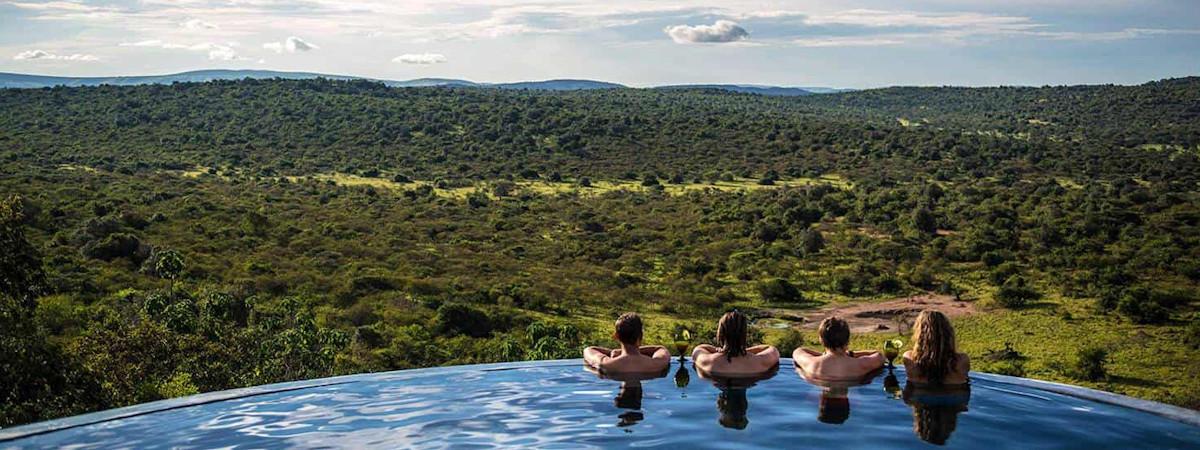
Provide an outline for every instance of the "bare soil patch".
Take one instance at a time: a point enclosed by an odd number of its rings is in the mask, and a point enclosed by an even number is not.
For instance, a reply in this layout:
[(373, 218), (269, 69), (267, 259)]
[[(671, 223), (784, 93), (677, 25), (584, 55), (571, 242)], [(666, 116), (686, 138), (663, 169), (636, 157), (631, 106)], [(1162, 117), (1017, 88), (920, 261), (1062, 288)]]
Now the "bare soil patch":
[(831, 316), (841, 317), (848, 322), (853, 333), (890, 332), (905, 332), (909, 330), (914, 319), (923, 310), (937, 310), (950, 317), (956, 317), (974, 314), (979, 311), (971, 301), (956, 301), (954, 295), (922, 294), (897, 298), (880, 302), (832, 305), (813, 310), (774, 309), (769, 311), (769, 316), (799, 323), (794, 325), (804, 329), (816, 329), (821, 320)]

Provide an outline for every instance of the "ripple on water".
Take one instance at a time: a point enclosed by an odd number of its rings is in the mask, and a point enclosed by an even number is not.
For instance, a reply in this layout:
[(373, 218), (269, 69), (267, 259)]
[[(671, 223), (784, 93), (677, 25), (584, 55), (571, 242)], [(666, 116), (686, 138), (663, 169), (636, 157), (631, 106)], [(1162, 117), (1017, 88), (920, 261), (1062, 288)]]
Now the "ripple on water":
[[(995, 450), (1010, 448), (1196, 448), (1200, 433), (1196, 428), (1142, 412), (1020, 386), (975, 379), (968, 395), (917, 392), (903, 397), (885, 391), (880, 377), (864, 385), (836, 389), (813, 386), (786, 370), (749, 388), (720, 388), (689, 369), (691, 381), (678, 388), (671, 375), (630, 383), (599, 379), (576, 364), (542, 363), (499, 370), (464, 367), (427, 372), (400, 372), (361, 377), (352, 382), (246, 397), (120, 419), (50, 433), (0, 445), (37, 448), (400, 448), (613, 448), (674, 447), (771, 448), (803, 446), (813, 448), (919, 448), (934, 444)], [(675, 361), (670, 373), (680, 370)]]

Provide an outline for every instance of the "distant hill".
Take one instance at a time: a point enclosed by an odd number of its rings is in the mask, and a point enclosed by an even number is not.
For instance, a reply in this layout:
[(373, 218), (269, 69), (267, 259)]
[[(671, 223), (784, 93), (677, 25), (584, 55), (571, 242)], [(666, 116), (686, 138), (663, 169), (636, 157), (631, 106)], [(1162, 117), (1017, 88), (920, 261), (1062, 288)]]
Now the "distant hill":
[[(388, 80), (342, 75), (335, 75), (307, 72), (288, 72), (264, 70), (200, 70), (172, 74), (140, 76), (94, 77), (67, 77), (6, 73), (0, 73), (0, 88), (39, 88), (57, 86), (138, 85), (147, 84), (168, 84), (178, 82), (203, 82), (217, 80), (244, 79), (269, 79), (273, 78), (298, 79), (326, 78), (340, 80), (363, 79), (381, 82), (390, 87), (471, 87), (528, 90), (584, 90), (628, 88), (621, 84), (601, 81), (578, 79), (559, 79), (503, 83), (479, 83), (466, 80), (442, 78), (421, 78), (409, 80)], [(655, 87), (651, 89), (711, 89), (776, 96), (794, 96), (847, 91), (842, 89), (811, 87), (790, 87), (726, 84), (698, 84), (694, 85), (675, 85)]]
[(99, 77), (65, 77), (4, 73), (0, 73), (0, 88), (36, 88), (58, 86), (136, 85), (149, 84), (168, 84), (176, 82), (203, 82), (217, 80), (253, 78), (258, 79), (280, 78), (289, 79), (305, 79), (321, 77), (333, 79), (354, 79), (358, 77), (300, 72), (288, 72), (257, 70), (202, 70), (164, 75)]
[(385, 84), (391, 87), (478, 87), (482, 84), (465, 80), (440, 78), (421, 78), (403, 81), (385, 80), (380, 80)]
[(751, 85), (719, 84), (691, 84), (687, 85), (671, 85), (655, 87), (655, 89), (669, 90), (692, 89), (709, 89), (730, 91), (734, 92), (775, 96), (801, 96), (814, 94), (814, 92), (804, 88)]
[(580, 90), (603, 89), (626, 88), (627, 86), (614, 83), (590, 80), (563, 79), (536, 81), (490, 84), (488, 86), (504, 89), (554, 90)]

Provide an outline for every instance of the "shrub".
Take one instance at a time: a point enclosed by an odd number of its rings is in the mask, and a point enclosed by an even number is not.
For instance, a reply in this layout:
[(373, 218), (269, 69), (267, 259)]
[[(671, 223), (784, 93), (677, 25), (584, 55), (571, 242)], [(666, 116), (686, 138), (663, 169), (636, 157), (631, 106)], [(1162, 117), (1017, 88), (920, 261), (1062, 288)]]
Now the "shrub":
[(1119, 301), (1116, 308), (1119, 313), (1129, 318), (1135, 323), (1142, 324), (1156, 324), (1164, 322), (1169, 318), (1169, 311), (1165, 308), (1154, 297), (1135, 291), (1125, 293)]
[(1019, 276), (1013, 276), (1008, 279), (998, 291), (995, 297), (996, 301), (1002, 306), (1006, 308), (1018, 308), (1023, 307), (1041, 298), (1041, 293), (1028, 286), (1023, 278)]
[(777, 348), (782, 356), (790, 356), (795, 349), (804, 345), (805, 341), (802, 333), (793, 329), (789, 328), (780, 336), (769, 343)]
[(1020, 274), (1020, 267), (1011, 262), (1005, 262), (995, 267), (989, 275), (989, 279), (993, 285), (1000, 286), (1007, 280), (1012, 277)]
[(447, 336), (466, 335), (473, 337), (488, 337), (491, 333), (492, 325), (486, 313), (470, 306), (456, 303), (448, 303), (440, 306), (437, 310), (434, 327), (437, 333)]
[(762, 300), (769, 303), (775, 302), (786, 303), (796, 303), (804, 301), (803, 295), (801, 291), (787, 280), (780, 278), (776, 278), (759, 283), (757, 290)]
[(819, 253), (825, 247), (825, 241), (820, 231), (813, 229), (805, 230), (801, 236), (802, 247), (805, 254), (811, 255)]
[(1182, 340), (1186, 346), (1192, 349), (1200, 349), (1200, 317), (1193, 317), (1183, 332), (1183, 336)]
[(1076, 357), (1074, 364), (1075, 374), (1077, 378), (1090, 381), (1100, 381), (1107, 378), (1106, 365), (1108, 354), (1106, 350), (1100, 347), (1092, 346), (1080, 350)]
[(890, 274), (882, 274), (875, 281), (876, 291), (883, 293), (893, 293), (899, 291), (901, 288), (900, 280)]
[(988, 267), (994, 267), (999, 265), (1008, 260), (1008, 256), (1005, 252), (999, 251), (989, 251), (984, 253), (980, 256), (980, 260)]
[(95, 259), (108, 260), (124, 257), (136, 258), (142, 248), (141, 241), (135, 236), (124, 233), (114, 233), (96, 241), (91, 241), (84, 245), (81, 251), (84, 256)]

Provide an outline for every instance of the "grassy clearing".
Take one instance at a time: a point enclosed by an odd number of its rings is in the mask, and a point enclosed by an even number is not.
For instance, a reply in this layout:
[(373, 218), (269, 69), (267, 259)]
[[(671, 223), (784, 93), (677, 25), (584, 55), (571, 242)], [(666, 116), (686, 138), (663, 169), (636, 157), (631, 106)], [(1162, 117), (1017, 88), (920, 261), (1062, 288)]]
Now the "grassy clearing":
[[(556, 195), (576, 192), (581, 195), (597, 195), (614, 191), (624, 191), (644, 192), (659, 189), (670, 195), (682, 195), (691, 192), (702, 192), (712, 190), (725, 192), (821, 185), (828, 185), (843, 189), (853, 188), (852, 182), (837, 174), (827, 174), (813, 178), (796, 178), (776, 181), (771, 185), (761, 185), (758, 180), (749, 178), (736, 178), (731, 181), (719, 181), (708, 183), (663, 184), (659, 187), (646, 187), (637, 180), (595, 180), (588, 187), (581, 186), (575, 181), (552, 182), (541, 180), (521, 180), (513, 182), (518, 191), (543, 195)], [(403, 183), (380, 177), (367, 177), (337, 172), (300, 176), (284, 176), (288, 181), (297, 182), (309, 179), (346, 186), (369, 186), (379, 189), (409, 189), (425, 185), (433, 187), (436, 195), (449, 198), (464, 198), (476, 192), (482, 192), (494, 197), (491, 193), (493, 181), (480, 181), (468, 186), (436, 188), (434, 181), (419, 180)], [(208, 167), (197, 167), (190, 170), (170, 172), (185, 177), (194, 178), (211, 175)], [(78, 168), (94, 171), (90, 168)]]
[[(1191, 408), (1200, 408), (1200, 379), (1193, 374), (1200, 372), (1200, 358), (1182, 342), (1183, 324), (1164, 326), (1145, 326), (1133, 324), (1116, 316), (1094, 313), (1091, 302), (1051, 297), (1020, 310), (988, 309), (978, 314), (954, 319), (960, 350), (971, 356), (973, 371), (1001, 373), (1078, 385)], [(1072, 365), (1080, 351), (1088, 346), (1098, 346), (1108, 351), (1107, 380), (1093, 382), (1077, 378)], [(911, 348), (911, 338), (906, 328), (903, 333), (891, 332), (856, 334), (851, 341), (854, 348), (881, 349), (884, 341), (899, 336), (905, 343), (905, 349)], [(991, 360), (985, 356), (991, 351), (1004, 349), (1008, 343), (1024, 358), (1016, 361)], [(781, 339), (787, 331), (763, 327), (768, 343)], [(803, 333), (806, 346), (817, 347), (817, 337), (810, 331)]]

